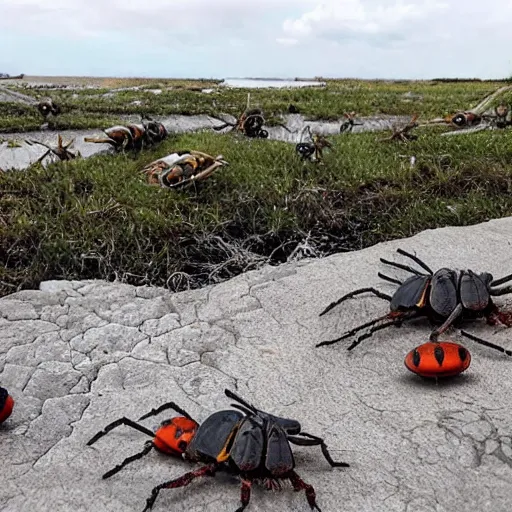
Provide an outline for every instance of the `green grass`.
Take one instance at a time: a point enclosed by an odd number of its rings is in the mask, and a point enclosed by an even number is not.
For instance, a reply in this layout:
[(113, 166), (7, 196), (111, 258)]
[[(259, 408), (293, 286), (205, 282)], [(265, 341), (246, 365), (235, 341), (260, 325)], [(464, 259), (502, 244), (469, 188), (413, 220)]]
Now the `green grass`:
[[(361, 116), (376, 115), (407, 115), (420, 114), (422, 120), (448, 115), (475, 105), (485, 96), (509, 82), (489, 81), (462, 81), (458, 82), (426, 81), (399, 81), (327, 80), (327, 87), (294, 89), (251, 89), (251, 105), (261, 107), (269, 119), (287, 113), (288, 106), (292, 103), (309, 119), (335, 120), (341, 118), (344, 112), (355, 111)], [(103, 89), (65, 90), (25, 89), (21, 87), (11, 87), (35, 98), (50, 96), (63, 108), (62, 124), (57, 128), (97, 128), (101, 121), (105, 125), (129, 114), (169, 115), (174, 114), (218, 114), (225, 113), (238, 116), (246, 104), (248, 90), (220, 87), (213, 81), (141, 81), (136, 82), (142, 89), (134, 91), (111, 92), (104, 84), (121, 84), (116, 82), (103, 82)], [(20, 107), (15, 116), (0, 105), (0, 131), (33, 129), (41, 123), (41, 119), (35, 107)], [(162, 88), (162, 94), (156, 95), (146, 89)], [(214, 92), (208, 94), (200, 92), (202, 88), (213, 88)], [(504, 100), (512, 101), (512, 93), (503, 96)], [(133, 101), (141, 101), (142, 105), (135, 105)]]
[[(384, 240), (409, 236), (424, 229), (450, 225), (466, 225), (512, 214), (512, 134), (505, 130), (441, 138), (432, 127), (419, 130), (420, 139), (407, 145), (377, 142), (382, 134), (369, 133), (333, 136), (334, 151), (325, 153), (325, 166), (300, 163), (292, 144), (266, 140), (251, 140), (231, 134), (223, 135), (208, 132), (173, 136), (157, 148), (134, 158), (128, 155), (100, 156), (30, 170), (0, 174), (0, 296), (21, 288), (34, 287), (44, 279), (118, 278), (127, 282), (183, 288), (186, 284), (194, 287), (230, 277), (253, 266), (265, 256), (273, 262), (285, 261), (300, 240), (307, 238), (318, 254), (362, 248)], [(214, 155), (223, 154), (229, 163), (197, 188), (179, 192), (148, 186), (137, 170), (156, 158), (183, 148), (198, 149)], [(415, 154), (418, 165), (410, 169), (409, 157)]]

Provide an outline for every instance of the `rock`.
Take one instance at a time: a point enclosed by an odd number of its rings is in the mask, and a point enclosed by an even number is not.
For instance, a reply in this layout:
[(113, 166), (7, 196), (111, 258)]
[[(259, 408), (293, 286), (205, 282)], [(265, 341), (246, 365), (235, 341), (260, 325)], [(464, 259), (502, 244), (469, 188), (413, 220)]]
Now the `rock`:
[[(136, 287), (99, 281), (42, 283), (40, 289), (0, 298), (0, 385), (6, 387), (17, 402), (11, 417), (0, 427), (0, 512), (56, 511), (141, 512), (153, 487), (197, 467), (153, 451), (105, 481), (100, 476), (129, 456), (140, 451), (148, 437), (123, 425), (88, 448), (87, 440), (113, 420), (125, 416), (134, 420), (158, 405), (174, 400), (199, 421), (231, 403), (222, 393), (227, 386), (261, 409), (299, 420), (305, 431), (324, 438), (334, 458), (350, 463), (351, 468), (331, 469), (317, 447), (294, 447), (298, 474), (315, 487), (319, 508), (330, 512), (475, 511), (509, 512), (511, 505), (512, 465), (512, 358), (459, 337), (456, 329), (445, 336), (463, 343), (472, 353), (472, 366), (461, 377), (436, 384), (409, 373), (402, 362), (407, 352), (427, 340), (431, 327), (426, 320), (380, 331), (349, 353), (346, 342), (319, 348), (313, 345), (388, 311), (387, 303), (367, 295), (349, 300), (320, 318), (317, 314), (332, 301), (355, 288), (373, 286), (390, 293), (394, 285), (379, 280), (377, 272), (384, 269), (378, 258), (399, 259), (396, 247), (414, 252), (434, 269), (445, 266), (491, 272), (495, 277), (511, 274), (512, 217), (469, 227), (452, 227), (426, 231), (408, 239), (379, 244), (363, 250), (256, 270), (215, 286), (176, 294), (158, 288)], [(161, 491), (152, 512), (175, 510), (233, 512), (239, 505), (239, 481), (221, 475), (180, 489)], [(247, 512), (304, 511), (309, 509), (303, 493), (294, 493), (288, 485), (279, 493), (264, 492), (255, 484)], [(512, 350), (509, 329), (489, 327), (482, 321), (466, 325), (466, 329)], [(151, 430), (169, 414), (142, 421)], [(496, 299), (500, 305), (512, 302), (505, 295)], [(396, 276), (408, 275), (397, 269)]]

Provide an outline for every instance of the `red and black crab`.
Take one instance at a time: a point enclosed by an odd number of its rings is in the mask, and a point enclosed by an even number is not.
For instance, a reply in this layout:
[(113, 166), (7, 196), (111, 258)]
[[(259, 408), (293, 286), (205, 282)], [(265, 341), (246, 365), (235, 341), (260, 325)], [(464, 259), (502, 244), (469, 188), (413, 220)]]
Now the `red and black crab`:
[[(387, 314), (367, 322), (346, 332), (336, 339), (319, 343), (315, 346), (329, 345), (350, 337), (368, 327), (368, 332), (359, 336), (347, 349), (351, 350), (364, 340), (370, 337), (377, 331), (394, 325), (399, 326), (406, 320), (423, 316), (440, 325), (430, 333), (430, 342), (438, 342), (439, 336), (455, 323), (485, 317), (489, 325), (503, 324), (508, 327), (512, 326), (512, 313), (500, 310), (491, 297), (512, 293), (512, 285), (499, 287), (512, 280), (512, 274), (495, 280), (490, 273), (485, 272), (478, 274), (470, 270), (457, 270), (442, 268), (434, 272), (419, 258), (399, 248), (398, 253), (412, 260), (424, 270), (420, 271), (413, 267), (381, 258), (381, 263), (407, 271), (414, 274), (404, 281), (379, 273), (379, 277), (389, 282), (399, 285), (392, 297), (372, 287), (358, 289), (347, 294), (329, 305), (319, 316), (323, 315), (342, 302), (357, 295), (367, 292), (390, 302), (390, 310)], [(476, 342), (499, 351), (512, 357), (512, 351), (484, 340), (461, 330), (462, 335)]]
[(0, 387), (0, 424), (4, 422), (8, 418), (9, 418), (12, 413), (14, 406), (14, 400), (5, 388)]
[(279, 417), (259, 410), (226, 388), (225, 395), (236, 401), (232, 409), (215, 412), (200, 424), (174, 402), (167, 403), (142, 416), (140, 420), (160, 413), (171, 408), (182, 415), (163, 422), (156, 433), (127, 418), (120, 418), (95, 435), (87, 444), (91, 445), (113, 429), (121, 425), (129, 426), (151, 437), (142, 451), (130, 457), (103, 475), (104, 479), (112, 476), (128, 464), (146, 455), (153, 448), (170, 455), (180, 456), (187, 461), (203, 463), (200, 467), (179, 477), (156, 486), (147, 500), (144, 512), (151, 510), (161, 490), (186, 486), (200, 476), (215, 476), (216, 472), (221, 471), (237, 475), (241, 478), (241, 505), (236, 512), (242, 512), (249, 504), (252, 482), (261, 483), (270, 489), (279, 489), (281, 480), (288, 480), (295, 491), (304, 490), (311, 509), (319, 511), (314, 488), (302, 480), (294, 470), (295, 462), (290, 443), (303, 446), (320, 446), (325, 459), (333, 467), (348, 467), (348, 463), (336, 462), (332, 459), (322, 438), (303, 432), (300, 423), (296, 420)]

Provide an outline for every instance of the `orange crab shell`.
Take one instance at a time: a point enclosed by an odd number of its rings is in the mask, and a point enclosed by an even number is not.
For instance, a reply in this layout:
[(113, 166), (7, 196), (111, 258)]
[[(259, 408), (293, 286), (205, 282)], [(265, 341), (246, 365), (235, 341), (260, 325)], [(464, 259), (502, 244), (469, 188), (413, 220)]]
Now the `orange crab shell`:
[(452, 342), (430, 342), (430, 341), (419, 346), (412, 350), (406, 355), (404, 363), (407, 368), (412, 372), (423, 377), (432, 378), (438, 378), (455, 376), (463, 372), (470, 366), (471, 360), (471, 356), (468, 350), (459, 344)]
[(179, 416), (162, 423), (156, 432), (153, 443), (158, 451), (171, 455), (179, 456), (185, 452), (196, 433), (199, 426), (196, 422), (183, 416)]

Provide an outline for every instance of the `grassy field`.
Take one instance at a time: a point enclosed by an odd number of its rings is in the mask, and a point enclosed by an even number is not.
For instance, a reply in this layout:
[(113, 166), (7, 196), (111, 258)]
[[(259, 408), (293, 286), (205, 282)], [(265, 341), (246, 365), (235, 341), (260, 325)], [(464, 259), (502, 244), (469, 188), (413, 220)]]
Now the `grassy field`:
[[(172, 136), (157, 148), (137, 155), (98, 156), (24, 171), (0, 173), (0, 296), (25, 288), (37, 287), (41, 279), (120, 279), (128, 283), (160, 285), (179, 290), (220, 281), (267, 262), (279, 263), (296, 254), (322, 256), (335, 252), (362, 248), (384, 240), (408, 236), (427, 228), (470, 224), (512, 214), (512, 134), (507, 130), (441, 138), (439, 127), (418, 128), (419, 139), (408, 144), (380, 142), (385, 133), (346, 134), (330, 137), (335, 149), (326, 153), (324, 166), (301, 163), (290, 143), (265, 140), (251, 140), (234, 134), (200, 133)], [(292, 102), (312, 118), (336, 118), (349, 109), (365, 115), (421, 113), (422, 118), (444, 115), (472, 105), (503, 84), (494, 82), (392, 82), (331, 81), (322, 89), (251, 91), (252, 104), (262, 106), (267, 115), (283, 113)], [(139, 84), (143, 91), (123, 91), (105, 99), (106, 89), (71, 91), (52, 91), (52, 97), (64, 104), (65, 112), (58, 120), (59, 126), (96, 127), (112, 124), (120, 115), (134, 112), (129, 102), (142, 97), (149, 113), (240, 112), (246, 100), (247, 91), (218, 89), (209, 95), (195, 90), (205, 85), (216, 87), (215, 83), (168, 82), (156, 80)], [(179, 149), (189, 148), (222, 155), (231, 163), (196, 188), (178, 192), (148, 186), (139, 171), (146, 163)], [(26, 106), (0, 104), (0, 129), (39, 127), (41, 120)], [(155, 95), (146, 88), (179, 87)], [(43, 91), (30, 89), (24, 92), (38, 97)], [(410, 167), (410, 156), (416, 156), (416, 166)], [(121, 82), (109, 87), (127, 86)]]
[[(326, 87), (279, 90), (251, 90), (251, 105), (263, 108), (267, 118), (272, 119), (286, 113), (289, 105), (293, 104), (309, 119), (336, 120), (345, 112), (355, 111), (362, 116), (387, 114), (402, 115), (420, 114), (422, 119), (444, 116), (475, 105), (486, 95), (508, 83), (504, 82), (464, 81), (459, 82), (425, 81), (412, 82), (398, 81), (326, 80)], [(154, 79), (150, 80), (136, 79), (89, 79), (96, 89), (66, 89), (48, 90), (44, 88), (28, 88), (21, 82), (9, 85), (12, 89), (37, 99), (49, 96), (62, 106), (63, 114), (52, 122), (54, 130), (69, 129), (97, 128), (119, 122), (128, 114), (168, 115), (173, 114), (214, 114), (226, 113), (238, 116), (246, 105), (247, 89), (230, 89), (218, 85), (218, 81), (193, 81)], [(2, 103), (0, 107), (0, 132), (37, 130), (41, 124), (41, 117), (34, 106)], [(82, 86), (87, 83), (85, 79), (75, 79), (76, 85)], [(136, 86), (138, 90), (114, 90)], [(213, 89), (210, 93), (200, 92), (205, 89)], [(62, 86), (70, 83), (69, 79), (63, 81)], [(512, 103), (512, 93), (507, 97)]]

